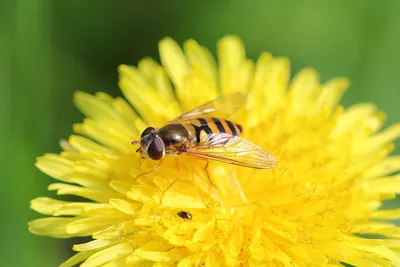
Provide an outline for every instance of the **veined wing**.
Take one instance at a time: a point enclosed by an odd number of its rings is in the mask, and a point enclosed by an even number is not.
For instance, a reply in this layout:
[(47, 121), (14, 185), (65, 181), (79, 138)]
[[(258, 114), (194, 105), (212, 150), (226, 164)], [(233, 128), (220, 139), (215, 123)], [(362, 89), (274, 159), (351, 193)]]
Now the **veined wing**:
[(262, 169), (273, 168), (278, 163), (277, 159), (268, 152), (251, 142), (243, 138), (223, 133), (218, 134), (212, 134), (205, 137), (203, 139), (197, 146), (187, 148), (184, 153), (194, 157), (214, 160), (227, 163), (251, 168)]
[(239, 110), (245, 106), (247, 99), (247, 95), (243, 93), (235, 93), (228, 95), (222, 96), (211, 101), (195, 109), (185, 113), (178, 117), (170, 121), (169, 123), (173, 123), (185, 121), (200, 117), (208, 117), (227, 118), (235, 114)]

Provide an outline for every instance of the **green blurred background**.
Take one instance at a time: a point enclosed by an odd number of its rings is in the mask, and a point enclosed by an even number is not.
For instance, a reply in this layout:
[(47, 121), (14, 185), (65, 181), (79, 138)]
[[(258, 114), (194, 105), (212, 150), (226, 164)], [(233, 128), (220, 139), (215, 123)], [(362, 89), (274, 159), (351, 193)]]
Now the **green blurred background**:
[(52, 180), (33, 167), (35, 157), (47, 152), (59, 152), (58, 141), (70, 135), (72, 123), (80, 121), (82, 117), (73, 106), (71, 99), (74, 91), (80, 89), (88, 92), (105, 91), (115, 96), (119, 95), (116, 68), (121, 63), (136, 64), (141, 57), (150, 56), (157, 59), (157, 43), (163, 36), (170, 36), (181, 42), (192, 37), (215, 52), (216, 40), (226, 34), (238, 34), (245, 42), (249, 57), (255, 59), (260, 52), (267, 50), (276, 55), (288, 56), (292, 62), (293, 73), (306, 66), (312, 66), (320, 72), (323, 81), (336, 76), (348, 76), (352, 82), (351, 90), (345, 95), (344, 102), (346, 106), (360, 101), (373, 101), (388, 114), (388, 124), (400, 120), (399, 106), (400, 18), (400, 1), (337, 0), (333, 1), (306, 0), (300, 1), (202, 1), (187, 3), (183, 1), (82, 1), (4, 0), (0, 3), (0, 48), (1, 154), (2, 177), (0, 201), (3, 218), (0, 222), (2, 249), (1, 266), (56, 266), (70, 254), (71, 242), (30, 235), (27, 230), (27, 222), (39, 216), (29, 209), (29, 200), (38, 196), (53, 195), (45, 189)]

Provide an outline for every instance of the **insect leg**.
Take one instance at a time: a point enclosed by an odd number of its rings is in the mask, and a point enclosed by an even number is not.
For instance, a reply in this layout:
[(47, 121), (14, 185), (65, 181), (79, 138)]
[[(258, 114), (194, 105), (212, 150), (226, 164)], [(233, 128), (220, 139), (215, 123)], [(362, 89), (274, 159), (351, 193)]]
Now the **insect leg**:
[(161, 194), (160, 199), (160, 203), (161, 205), (165, 194), (176, 182), (178, 180), (180, 176), (180, 168), (178, 156), (177, 158), (176, 156), (175, 160), (177, 172), (178, 172), (176, 177), (167, 187)]
[(209, 191), (210, 193), (214, 191), (214, 192), (218, 191), (216, 186), (213, 182), (210, 175), (209, 170), (208, 172), (209, 161), (210, 160), (206, 159), (207, 162), (205, 168), (204, 166), (204, 171), (207, 177), (207, 179), (209, 183)]
[(136, 176), (134, 180), (136, 181), (139, 177), (144, 176), (151, 173), (156, 172), (160, 167), (164, 159), (163, 157), (153, 169), (142, 173)]
[(210, 160), (206, 159), (207, 162), (205, 167), (204, 170), (208, 179), (208, 180), (210, 184), (210, 186), (214, 187), (215, 189), (215, 186), (211, 179), (211, 177), (208, 171), (209, 161)]

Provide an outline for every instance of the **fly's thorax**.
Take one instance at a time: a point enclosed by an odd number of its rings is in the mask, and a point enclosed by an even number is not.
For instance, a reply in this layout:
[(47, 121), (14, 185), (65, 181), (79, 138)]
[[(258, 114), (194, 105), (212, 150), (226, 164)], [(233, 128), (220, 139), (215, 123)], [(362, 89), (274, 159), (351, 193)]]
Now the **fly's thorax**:
[(158, 134), (163, 141), (165, 145), (167, 148), (171, 146), (175, 147), (185, 145), (189, 140), (189, 133), (187, 129), (181, 124), (168, 124), (158, 130)]

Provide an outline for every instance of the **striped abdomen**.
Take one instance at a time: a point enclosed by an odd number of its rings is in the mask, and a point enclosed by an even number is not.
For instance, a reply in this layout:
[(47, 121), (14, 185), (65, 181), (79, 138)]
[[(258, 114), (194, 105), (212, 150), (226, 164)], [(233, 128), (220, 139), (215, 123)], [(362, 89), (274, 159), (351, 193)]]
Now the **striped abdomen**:
[(227, 120), (215, 118), (198, 118), (193, 120), (190, 124), (183, 124), (189, 134), (189, 139), (193, 142), (199, 142), (202, 140), (201, 136), (205, 134), (207, 135), (214, 134), (224, 133), (232, 135), (237, 136), (241, 133), (243, 129), (240, 125)]

